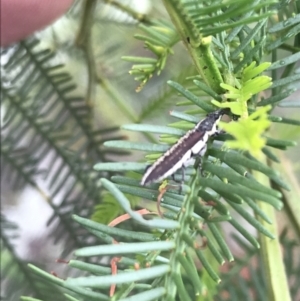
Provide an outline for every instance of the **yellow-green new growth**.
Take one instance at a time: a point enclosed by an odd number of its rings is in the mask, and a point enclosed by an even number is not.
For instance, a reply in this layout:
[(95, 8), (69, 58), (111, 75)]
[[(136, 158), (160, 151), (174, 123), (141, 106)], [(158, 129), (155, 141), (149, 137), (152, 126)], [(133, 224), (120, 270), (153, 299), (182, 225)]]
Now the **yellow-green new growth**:
[(226, 141), (227, 146), (231, 148), (235, 148), (248, 151), (254, 156), (259, 156), (263, 153), (261, 151), (267, 140), (261, 136), (270, 125), (267, 112), (272, 107), (270, 106), (263, 107), (253, 113), (249, 117), (247, 102), (252, 96), (268, 88), (272, 85), (271, 78), (263, 75), (258, 76), (271, 65), (267, 62), (256, 66), (256, 62), (253, 62), (242, 71), (240, 82), (236, 82), (236, 87), (226, 84), (221, 84), (222, 87), (228, 91), (224, 96), (232, 101), (221, 103), (215, 100), (211, 102), (220, 108), (229, 108), (233, 114), (240, 116), (239, 121), (230, 123), (220, 123), (220, 127), (233, 136), (235, 140)]
[(223, 102), (221, 103), (215, 100), (212, 101), (213, 104), (221, 108), (230, 108), (232, 113), (236, 115), (241, 116), (241, 119), (248, 117), (247, 101), (254, 95), (262, 91), (268, 89), (272, 85), (271, 78), (263, 75), (256, 76), (268, 68), (272, 64), (267, 62), (263, 63), (256, 67), (256, 62), (252, 62), (250, 65), (243, 70), (240, 82), (236, 82), (236, 87), (226, 84), (221, 84), (221, 87), (229, 91), (223, 95), (228, 99), (233, 100), (229, 102)]
[(265, 146), (266, 139), (262, 136), (266, 129), (270, 126), (271, 122), (268, 120), (268, 116), (267, 111), (271, 109), (270, 105), (259, 109), (246, 118), (242, 119), (237, 122), (226, 123), (222, 122), (220, 123), (220, 127), (233, 136), (237, 140), (232, 140), (226, 141), (227, 146), (231, 148), (235, 148), (245, 150), (250, 152), (253, 156), (258, 157), (262, 155), (261, 149)]

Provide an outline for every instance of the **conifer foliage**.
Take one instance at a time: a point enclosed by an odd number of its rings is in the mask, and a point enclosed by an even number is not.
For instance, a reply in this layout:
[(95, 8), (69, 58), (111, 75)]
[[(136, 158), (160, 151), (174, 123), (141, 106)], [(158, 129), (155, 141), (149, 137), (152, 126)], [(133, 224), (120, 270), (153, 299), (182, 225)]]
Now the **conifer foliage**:
[[(30, 185), (51, 207), (53, 214), (48, 223), (51, 227), (51, 240), (64, 246), (61, 258), (68, 257), (66, 277), (49, 273), (49, 267), (41, 267), (39, 262), (27, 263), (18, 256), (13, 243), (18, 227), (1, 215), (1, 234), (2, 270), (4, 290), (3, 300), (11, 300), (22, 295), (21, 300), (81, 300), (160, 301), (295, 300), (299, 295), (299, 241), (290, 238), (291, 234), (300, 235), (299, 202), (296, 195), (300, 188), (277, 162), (286, 160), (285, 151), (297, 143), (291, 139), (283, 139), (271, 129), (281, 127), (299, 135), (299, 119), (282, 117), (277, 107), (292, 107), (299, 111), (299, 102), (286, 100), (299, 87), (300, 29), (300, 1), (250, 0), (209, 1), (199, 0), (163, 0), (149, 13), (144, 15), (121, 1), (77, 1), (69, 14), (80, 26), (73, 53), (65, 50), (66, 45), (60, 43), (56, 52), (44, 46), (45, 36), (32, 37), (3, 51), (1, 87), (3, 113), (1, 151), (3, 174), (11, 179), (11, 187), (20, 190)], [(182, 136), (209, 113), (221, 108), (230, 108), (229, 122), (222, 120), (219, 125), (223, 132), (208, 141), (206, 154), (189, 167), (162, 182), (143, 186), (139, 184), (146, 167), (156, 161)], [(62, 53), (86, 66), (87, 87), (85, 95), (74, 83), (77, 75), (60, 62)], [(291, 229), (280, 232), (275, 213), (281, 209), (291, 220)], [(108, 117), (118, 116), (105, 111), (117, 109), (121, 122), (107, 125)], [(127, 159), (132, 152), (144, 155), (137, 161)], [(136, 90), (128, 91), (134, 80), (138, 82)], [(116, 66), (114, 77), (110, 75), (109, 65)], [(42, 187), (38, 179), (43, 175), (47, 188)], [(101, 49), (94, 43), (101, 34)], [(235, 256), (234, 244), (238, 246), (241, 255)], [(130, 43), (120, 43), (125, 33)], [(234, 235), (228, 235), (228, 224), (234, 231)], [(143, 44), (146, 49), (147, 57), (141, 50)], [(128, 17), (122, 20), (119, 11)], [(120, 40), (113, 38), (112, 29)], [(128, 139), (123, 133), (133, 134)], [(42, 168), (44, 161), (51, 163)]]

